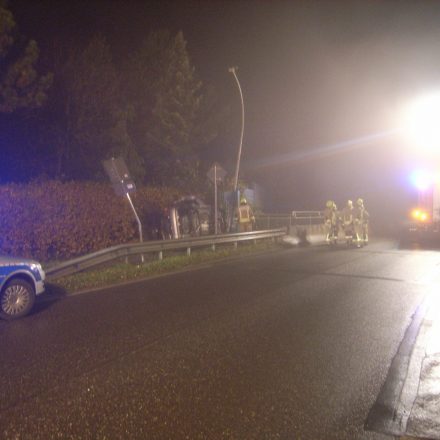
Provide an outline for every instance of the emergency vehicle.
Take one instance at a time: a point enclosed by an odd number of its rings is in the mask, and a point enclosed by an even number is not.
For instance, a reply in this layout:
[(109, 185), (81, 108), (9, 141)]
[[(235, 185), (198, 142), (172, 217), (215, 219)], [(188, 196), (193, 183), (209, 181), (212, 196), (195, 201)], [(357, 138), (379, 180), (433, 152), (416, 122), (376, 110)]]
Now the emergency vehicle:
[(425, 245), (438, 247), (440, 240), (440, 176), (439, 167), (440, 135), (440, 126), (438, 122), (438, 116), (440, 109), (440, 91), (425, 92), (407, 103), (403, 108), (403, 114), (398, 117), (403, 117), (403, 125), (400, 131), (403, 136), (402, 140), (409, 149), (406, 155), (413, 163), (418, 163), (422, 168), (411, 173), (410, 180), (417, 190), (418, 200), (417, 206), (413, 207), (410, 213), (410, 223), (404, 238), (413, 241), (418, 241)]
[(16, 258), (0, 255), (0, 319), (10, 320), (22, 317), (28, 314), (31, 310), (34, 304), (36, 296), (44, 292), (45, 288), (44, 282), (45, 278), (45, 274), (41, 264), (36, 261), (22, 258)]
[(409, 226), (403, 239), (412, 242), (417, 242), (423, 244), (433, 244), (440, 240), (440, 176), (435, 176), (430, 173), (417, 171), (413, 175), (411, 179), (417, 190), (417, 205), (410, 211), (409, 218), (410, 216)]

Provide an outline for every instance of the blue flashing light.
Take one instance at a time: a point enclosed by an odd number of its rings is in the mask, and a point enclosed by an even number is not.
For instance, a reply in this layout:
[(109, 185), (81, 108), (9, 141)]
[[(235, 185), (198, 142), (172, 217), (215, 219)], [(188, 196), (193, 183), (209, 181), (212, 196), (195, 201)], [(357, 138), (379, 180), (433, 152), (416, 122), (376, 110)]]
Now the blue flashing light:
[(411, 174), (410, 179), (412, 183), (417, 189), (421, 191), (425, 191), (427, 190), (433, 185), (434, 181), (434, 176), (429, 172), (425, 170), (416, 170)]

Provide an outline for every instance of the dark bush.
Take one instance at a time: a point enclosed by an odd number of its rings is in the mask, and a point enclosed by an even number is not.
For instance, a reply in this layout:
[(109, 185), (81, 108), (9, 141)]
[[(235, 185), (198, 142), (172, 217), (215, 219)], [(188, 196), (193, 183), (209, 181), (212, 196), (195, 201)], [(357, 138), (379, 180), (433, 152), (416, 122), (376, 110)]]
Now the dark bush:
[[(36, 258), (42, 261), (66, 259), (115, 245), (138, 239), (137, 226), (126, 198), (116, 196), (109, 184), (82, 182), (37, 181), (29, 184), (11, 184), (0, 186), (0, 252), (13, 255)], [(141, 217), (147, 218), (151, 212), (156, 212), (171, 204), (179, 195), (176, 189), (147, 187), (139, 189), (133, 196), (133, 201)]]

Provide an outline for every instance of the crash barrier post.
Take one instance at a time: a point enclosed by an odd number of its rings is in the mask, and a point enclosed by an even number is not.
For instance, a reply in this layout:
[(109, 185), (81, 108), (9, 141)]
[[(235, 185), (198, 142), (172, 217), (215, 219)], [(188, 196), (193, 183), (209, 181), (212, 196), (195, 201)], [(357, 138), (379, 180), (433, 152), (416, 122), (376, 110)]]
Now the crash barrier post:
[(163, 252), (181, 250), (190, 255), (192, 248), (207, 248), (222, 244), (232, 244), (235, 248), (239, 242), (245, 242), (251, 240), (271, 239), (285, 236), (287, 232), (287, 228), (279, 228), (277, 229), (267, 230), (230, 234), (215, 235), (173, 240), (155, 241), (151, 241), (140, 243), (132, 243), (111, 247), (64, 262), (45, 270), (48, 279), (51, 280), (65, 276), (74, 274), (109, 262), (114, 260), (127, 258), (134, 255), (139, 255), (151, 253), (159, 254), (159, 259), (163, 256)]

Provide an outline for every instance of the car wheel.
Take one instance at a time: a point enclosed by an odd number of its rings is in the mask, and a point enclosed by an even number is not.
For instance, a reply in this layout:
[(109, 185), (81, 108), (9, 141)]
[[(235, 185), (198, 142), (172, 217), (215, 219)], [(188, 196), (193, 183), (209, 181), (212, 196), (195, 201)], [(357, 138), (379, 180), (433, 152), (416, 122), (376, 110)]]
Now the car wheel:
[(6, 283), (0, 294), (0, 318), (10, 320), (22, 317), (28, 314), (34, 305), (35, 299), (35, 291), (30, 283), (20, 278), (13, 278)]

